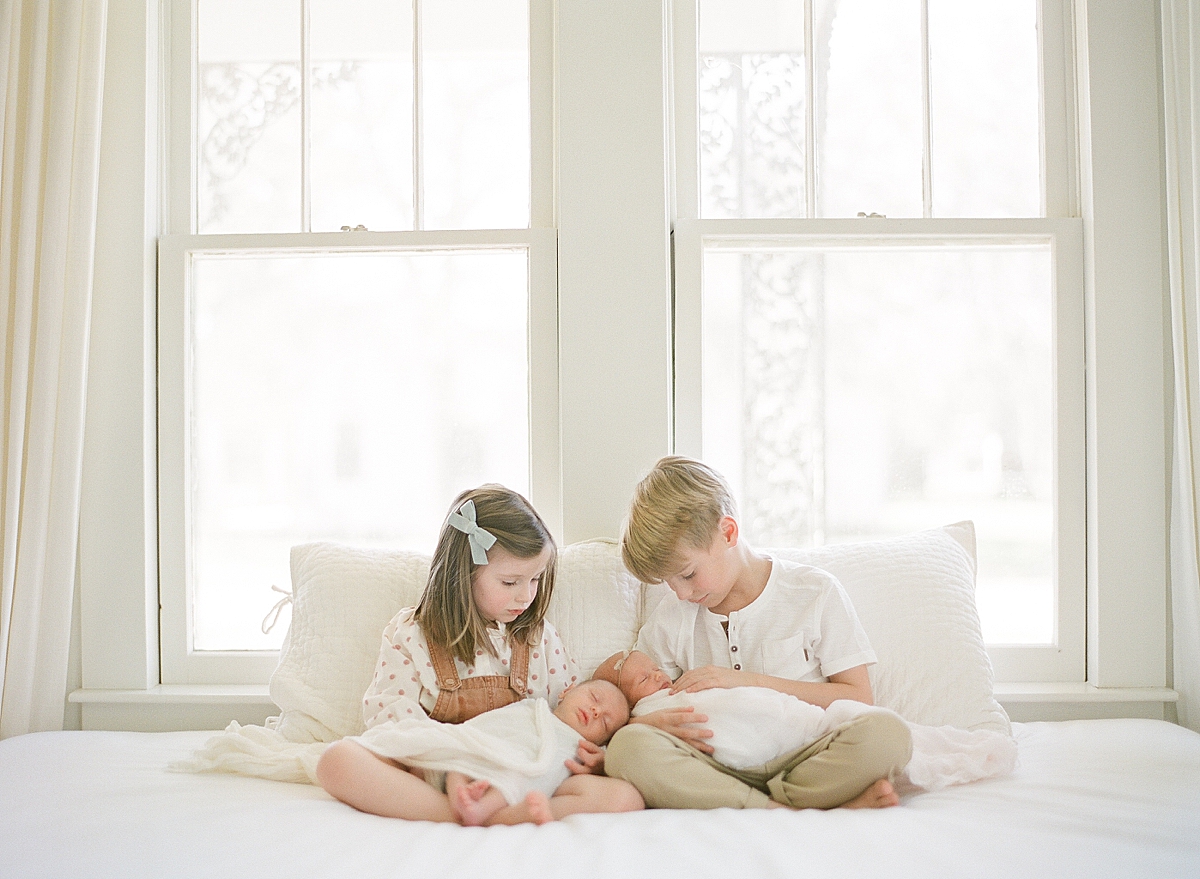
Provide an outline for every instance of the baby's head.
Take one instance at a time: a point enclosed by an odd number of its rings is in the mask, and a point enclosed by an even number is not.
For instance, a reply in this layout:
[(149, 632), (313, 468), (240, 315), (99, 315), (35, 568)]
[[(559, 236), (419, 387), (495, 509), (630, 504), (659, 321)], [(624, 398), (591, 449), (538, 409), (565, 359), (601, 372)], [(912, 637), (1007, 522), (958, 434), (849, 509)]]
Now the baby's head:
[(598, 745), (606, 744), (615, 731), (627, 723), (630, 715), (629, 706), (620, 690), (613, 684), (606, 681), (593, 679), (576, 685), (566, 690), (562, 695), (554, 714), (584, 738)]
[(607, 681), (617, 686), (628, 701), (631, 707), (646, 696), (663, 689), (669, 688), (672, 682), (667, 673), (658, 668), (647, 654), (636, 650), (624, 651), (612, 655), (599, 666), (593, 676), (593, 680)]

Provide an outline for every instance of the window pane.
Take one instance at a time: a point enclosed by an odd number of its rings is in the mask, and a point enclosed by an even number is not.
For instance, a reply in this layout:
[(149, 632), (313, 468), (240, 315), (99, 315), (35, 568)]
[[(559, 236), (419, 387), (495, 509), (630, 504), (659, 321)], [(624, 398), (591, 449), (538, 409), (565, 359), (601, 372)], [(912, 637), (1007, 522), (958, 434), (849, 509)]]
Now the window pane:
[[(804, 22), (805, 4), (786, 0), (699, 0), (697, 99), (701, 218), (854, 217), (861, 213), (903, 218), (925, 215), (924, 163), (928, 148), (933, 216), (1042, 217), (1040, 78), (1037, 0), (928, 0), (928, 47), (922, 41), (922, 0), (811, 0), (812, 21)], [(807, 119), (806, 77), (811, 75), (812, 119)], [(806, 203), (806, 179), (816, 180), (811, 205)], [(928, 48), (928, 115), (924, 63)], [(805, 58), (806, 27), (813, 58)], [(814, 155), (807, 155), (810, 122)]]
[(287, 615), (268, 637), (260, 633), (260, 622), (279, 596), (270, 587), (289, 584), (289, 547), (308, 540), (431, 551), (448, 502), (461, 489), (494, 480), (526, 493), (529, 485), (528, 316), (527, 253), (511, 252), (287, 256), (202, 256), (194, 261), (190, 429), (190, 532), (194, 646), (200, 650), (277, 648), (287, 628)]
[(929, 0), (929, 25), (932, 105), (933, 215), (943, 217), (1030, 217), (1043, 215), (1041, 195), (1039, 67), (1036, 0)]
[(363, 225), (372, 230), (404, 230), (413, 228), (412, 84), (412, 3), (387, 0), (310, 0), (311, 118), (310, 145), (311, 224), (312, 231), (336, 231), (344, 225)]
[(702, 216), (716, 218), (766, 217), (802, 217), (806, 212), (805, 180), (806, 104), (803, 4), (773, 0), (701, 0), (699, 7), (699, 125)]
[(1049, 245), (957, 245), (937, 247), (847, 246), (707, 250), (704, 258), (702, 443), (704, 458), (731, 478), (750, 542), (765, 546), (799, 546), (879, 538), (971, 518), (976, 522), (979, 558), (978, 603), (988, 642), (1035, 644), (1054, 642), (1054, 562), (1052, 292)]
[(198, 127), (196, 148), (199, 227), (201, 233), (299, 231), (301, 221), (300, 0), (204, 0), (199, 6), (198, 35)]
[(923, 215), (922, 174), (924, 130), (922, 100), (920, 0), (814, 0), (815, 117), (817, 162), (817, 215), (821, 217), (854, 217), (860, 212), (881, 214), (890, 217), (919, 217)]
[(422, 4), (423, 150), (424, 229), (527, 228), (530, 223), (530, 171), (531, 159), (528, 0), (445, 0)]

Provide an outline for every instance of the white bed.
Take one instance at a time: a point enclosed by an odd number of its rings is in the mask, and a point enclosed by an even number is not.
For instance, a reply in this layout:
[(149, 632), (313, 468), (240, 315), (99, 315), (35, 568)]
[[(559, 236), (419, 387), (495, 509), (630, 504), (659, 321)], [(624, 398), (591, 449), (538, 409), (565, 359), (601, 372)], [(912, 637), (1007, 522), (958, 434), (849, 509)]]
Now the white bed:
[[(974, 531), (967, 522), (894, 540), (779, 553), (827, 568), (837, 575), (850, 595), (880, 660), (870, 671), (877, 702), (920, 724), (1012, 732), (1018, 744), (1018, 768), (1007, 776), (905, 797), (899, 808), (875, 811), (650, 811), (619, 815), (583, 815), (542, 827), (468, 828), (384, 819), (356, 812), (307, 782), (323, 743), (361, 731), (360, 700), (372, 673), (383, 627), (399, 607), (413, 603), (425, 576), (427, 557), (312, 543), (292, 550), (293, 617), (270, 690), (281, 716), (264, 729), (169, 733), (71, 732), (33, 734), (0, 741), (0, 877), (395, 877), (581, 876), (586, 877), (991, 877), (1200, 877), (1200, 734), (1158, 720), (1100, 720), (1012, 725), (992, 694), (992, 677), (974, 606)], [(629, 578), (611, 541), (593, 541), (564, 548), (550, 616), (586, 674), (616, 649), (630, 646), (648, 610), (664, 593)], [(236, 768), (285, 781), (219, 772), (173, 772), (167, 767), (201, 753), (209, 769)]]
[(248, 877), (435, 876), (450, 879), (492, 876), (669, 877), (939, 877), (1200, 877), (1200, 735), (1162, 721), (1097, 720), (1014, 725), (1021, 761), (1012, 776), (910, 797), (897, 808), (880, 811), (657, 811), (630, 814), (577, 816), (545, 827), (473, 828), (395, 821), (358, 813), (309, 785), (234, 776), (169, 772), (165, 767), (204, 742), (212, 733), (73, 732), (32, 734), (0, 742), (0, 873), (6, 877)]

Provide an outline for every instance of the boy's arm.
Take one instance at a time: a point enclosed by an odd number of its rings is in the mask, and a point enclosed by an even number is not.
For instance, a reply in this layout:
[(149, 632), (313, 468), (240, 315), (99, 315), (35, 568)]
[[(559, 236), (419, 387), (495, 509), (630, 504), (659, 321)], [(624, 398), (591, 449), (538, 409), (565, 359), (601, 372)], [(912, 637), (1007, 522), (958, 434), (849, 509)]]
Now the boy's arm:
[(706, 754), (712, 754), (715, 749), (705, 740), (713, 737), (713, 731), (704, 726), (708, 721), (708, 715), (696, 713), (694, 708), (690, 706), (681, 708), (662, 709), (633, 718), (628, 722), (632, 724), (639, 723), (655, 727), (683, 741)]
[[(648, 655), (657, 666), (674, 679), (682, 670), (676, 661), (678, 640), (681, 627), (678, 620), (666, 618), (666, 602), (672, 597), (668, 595), (657, 606), (639, 632), (635, 648)], [(713, 731), (704, 726), (708, 721), (707, 715), (698, 713), (691, 707), (663, 709), (630, 719), (629, 723), (639, 723), (655, 727), (685, 742), (706, 754), (713, 754), (713, 748), (706, 740), (713, 736)]]
[(842, 699), (854, 700), (869, 705), (873, 705), (873, 695), (866, 664), (856, 666), (829, 676), (828, 682), (803, 682), (769, 675), (736, 670), (709, 665), (686, 672), (677, 679), (671, 689), (672, 693), (683, 691), (692, 692), (714, 688), (730, 688), (740, 686), (755, 686), (766, 687), (795, 696), (803, 701), (825, 708), (835, 701)]

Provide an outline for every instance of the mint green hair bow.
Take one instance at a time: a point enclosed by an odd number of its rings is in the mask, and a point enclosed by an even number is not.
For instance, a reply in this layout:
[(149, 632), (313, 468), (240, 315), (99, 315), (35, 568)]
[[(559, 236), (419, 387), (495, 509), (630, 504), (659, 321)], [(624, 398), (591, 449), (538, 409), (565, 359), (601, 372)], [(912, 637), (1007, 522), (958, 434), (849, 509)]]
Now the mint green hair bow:
[(496, 537), (492, 534), (478, 525), (476, 517), (476, 510), (473, 500), (466, 500), (457, 511), (450, 514), (448, 523), (457, 530), (467, 535), (473, 562), (477, 565), (488, 565), (487, 551), (496, 543)]

